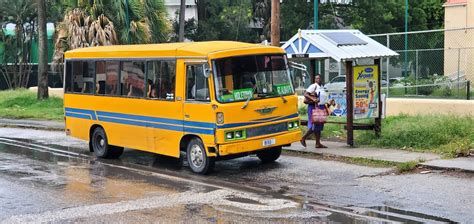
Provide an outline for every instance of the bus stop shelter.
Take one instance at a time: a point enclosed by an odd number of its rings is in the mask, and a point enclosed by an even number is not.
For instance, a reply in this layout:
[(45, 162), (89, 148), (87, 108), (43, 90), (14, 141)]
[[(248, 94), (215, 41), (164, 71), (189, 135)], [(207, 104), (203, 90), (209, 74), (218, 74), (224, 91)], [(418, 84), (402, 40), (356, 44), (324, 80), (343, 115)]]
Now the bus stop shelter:
[[(393, 51), (367, 36), (358, 30), (300, 30), (292, 38), (285, 43), (282, 47), (286, 52), (289, 59), (308, 60), (320, 60), (330, 58), (345, 65), (346, 73), (346, 90), (347, 120), (346, 124), (347, 134), (347, 144), (354, 146), (353, 133), (354, 130), (374, 130), (376, 134), (380, 136), (382, 111), (382, 103), (380, 95), (381, 87), (381, 59), (399, 55)], [(368, 118), (375, 118), (374, 124), (370, 125), (368, 124), (354, 125), (354, 104), (360, 102), (354, 102), (354, 95), (359, 96), (369, 95), (369, 93), (378, 93), (378, 97), (371, 98), (376, 100), (376, 102), (371, 102), (369, 106), (373, 112)], [(355, 76), (365, 78), (369, 76), (376, 78), (372, 84), (377, 89), (370, 91), (358, 90), (354, 90), (354, 82), (359, 81), (354, 79)], [(359, 66), (360, 59), (373, 59), (373, 64), (371, 63), (366, 68)], [(353, 71), (357, 71), (356, 75)]]

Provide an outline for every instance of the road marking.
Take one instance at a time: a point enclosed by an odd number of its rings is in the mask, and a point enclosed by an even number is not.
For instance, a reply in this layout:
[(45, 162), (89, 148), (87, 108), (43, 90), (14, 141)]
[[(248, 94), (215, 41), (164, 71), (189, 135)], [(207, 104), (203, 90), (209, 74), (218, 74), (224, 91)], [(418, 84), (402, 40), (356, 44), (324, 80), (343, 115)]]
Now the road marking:
[[(131, 211), (169, 207), (186, 204), (206, 204), (218, 207), (225, 205), (239, 208), (249, 212), (262, 211), (275, 211), (284, 209), (297, 208), (299, 204), (292, 201), (280, 199), (267, 199), (255, 194), (235, 191), (224, 189), (220, 189), (205, 193), (189, 191), (181, 193), (163, 196), (146, 198), (135, 200), (82, 206), (52, 211), (47, 211), (42, 213), (13, 216), (1, 222), (10, 224), (19, 223), (41, 223), (58, 222), (68, 220), (121, 213)], [(258, 201), (258, 204), (251, 204), (229, 201), (227, 198), (231, 196), (236, 196)]]

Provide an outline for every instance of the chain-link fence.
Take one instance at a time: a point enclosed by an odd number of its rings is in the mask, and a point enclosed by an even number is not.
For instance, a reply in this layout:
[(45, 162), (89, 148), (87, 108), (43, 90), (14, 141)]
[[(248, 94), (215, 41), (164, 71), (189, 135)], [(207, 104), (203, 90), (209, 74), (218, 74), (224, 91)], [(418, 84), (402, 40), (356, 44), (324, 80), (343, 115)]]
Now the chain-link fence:
[(397, 58), (386, 59), (382, 61), (382, 75), (387, 84), (384, 90), (390, 97), (422, 97), (445, 98), (453, 98), (466, 99), (473, 95), (473, 90), (470, 85), (473, 85), (474, 75), (474, 28), (461, 28), (463, 29), (434, 30), (400, 33), (377, 34), (369, 36), (384, 45), (400, 54)]

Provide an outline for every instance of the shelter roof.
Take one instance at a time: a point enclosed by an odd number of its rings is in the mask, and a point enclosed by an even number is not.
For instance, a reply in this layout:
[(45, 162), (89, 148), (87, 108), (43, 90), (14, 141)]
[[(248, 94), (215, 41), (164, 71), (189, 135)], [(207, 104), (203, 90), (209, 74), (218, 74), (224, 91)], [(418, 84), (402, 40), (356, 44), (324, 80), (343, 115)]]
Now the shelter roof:
[(399, 54), (386, 47), (357, 30), (299, 30), (297, 34), (296, 34), (281, 47), (286, 51), (289, 58), (332, 58), (338, 61), (344, 61), (365, 58), (381, 58), (385, 57), (398, 56)]

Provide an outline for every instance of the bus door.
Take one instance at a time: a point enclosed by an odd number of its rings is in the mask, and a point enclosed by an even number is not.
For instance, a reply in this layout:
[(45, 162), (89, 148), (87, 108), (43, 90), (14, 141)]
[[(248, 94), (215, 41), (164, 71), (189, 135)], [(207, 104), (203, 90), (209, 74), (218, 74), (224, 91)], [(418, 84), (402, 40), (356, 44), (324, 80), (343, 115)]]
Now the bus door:
[(183, 112), (184, 133), (197, 135), (201, 137), (204, 143), (208, 142), (214, 139), (214, 134), (215, 116), (210, 103), (210, 95), (209, 80), (205, 75), (207, 62), (185, 62), (186, 79), (185, 80), (185, 96)]

